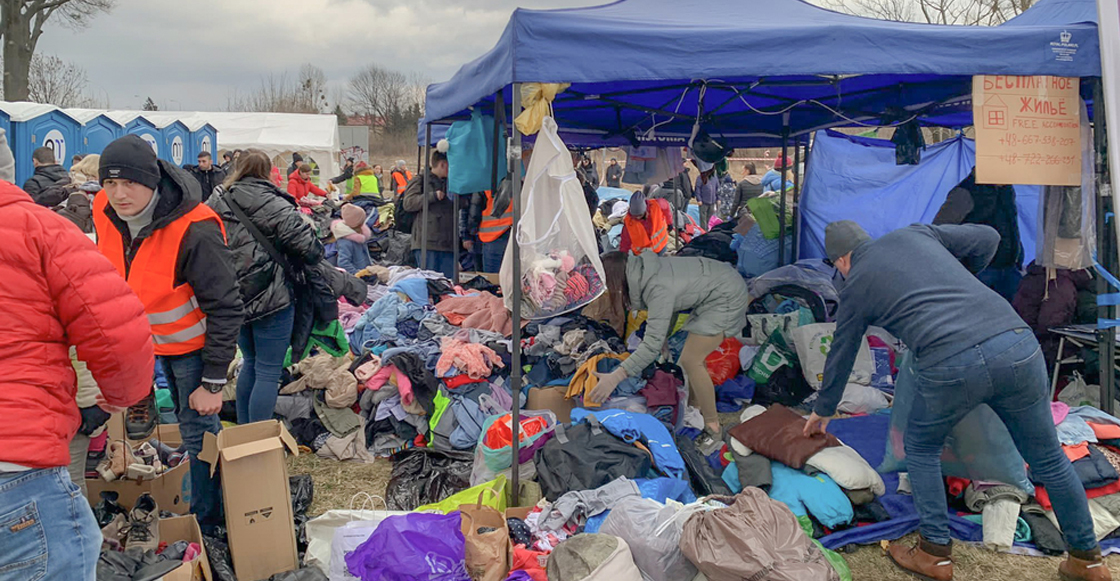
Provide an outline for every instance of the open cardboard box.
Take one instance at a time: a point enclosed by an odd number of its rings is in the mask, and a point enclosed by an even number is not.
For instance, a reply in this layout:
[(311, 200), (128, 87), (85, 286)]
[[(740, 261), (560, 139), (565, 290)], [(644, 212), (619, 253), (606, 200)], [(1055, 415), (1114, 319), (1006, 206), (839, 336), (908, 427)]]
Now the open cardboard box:
[[(190, 507), (190, 460), (185, 461), (154, 479), (145, 481), (123, 480), (108, 482), (99, 477), (86, 479), (87, 499), (93, 507), (100, 501), (100, 493), (104, 491), (116, 491), (119, 496), (118, 502), (124, 507), (130, 509), (142, 493), (149, 493), (161, 509), (177, 514), (188, 514)], [(178, 447), (183, 443), (178, 424), (158, 425), (152, 437), (172, 447)], [(123, 418), (117, 413), (114, 417), (119, 431), (115, 433), (123, 438)], [(113, 419), (111, 419), (109, 429), (109, 441), (115, 440)], [(134, 445), (139, 441), (128, 441)]]
[(270, 420), (227, 428), (216, 434), (205, 434), (200, 460), (210, 463), (212, 473), (220, 466), (230, 550), (237, 579), (243, 581), (265, 580), (275, 574), (295, 570), (299, 565), (285, 453), (298, 454), (296, 442), (280, 422)]
[(160, 540), (168, 543), (168, 545), (181, 540), (193, 543), (197, 543), (201, 550), (200, 555), (193, 562), (184, 564), (162, 577), (163, 581), (212, 581), (213, 577), (199, 526), (194, 516), (182, 516), (160, 520)]
[(473, 272), (460, 272), (459, 282), (462, 283), (468, 282), (478, 276), (482, 276), (493, 285), (500, 286), (499, 274), (495, 273)]
[(547, 386), (530, 388), (528, 393), (526, 410), (550, 410), (555, 414), (559, 423), (565, 424), (570, 423), (570, 414), (574, 406), (574, 402), (566, 398), (567, 386)]

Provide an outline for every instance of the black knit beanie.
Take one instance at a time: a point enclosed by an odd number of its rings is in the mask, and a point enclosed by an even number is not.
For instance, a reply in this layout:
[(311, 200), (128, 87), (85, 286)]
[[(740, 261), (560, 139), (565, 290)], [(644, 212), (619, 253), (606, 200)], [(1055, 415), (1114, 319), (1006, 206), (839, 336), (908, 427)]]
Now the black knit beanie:
[(99, 169), (100, 182), (103, 182), (107, 179), (126, 179), (156, 190), (160, 179), (160, 172), (156, 157), (150, 145), (139, 136), (130, 134), (116, 140), (107, 145), (101, 154)]

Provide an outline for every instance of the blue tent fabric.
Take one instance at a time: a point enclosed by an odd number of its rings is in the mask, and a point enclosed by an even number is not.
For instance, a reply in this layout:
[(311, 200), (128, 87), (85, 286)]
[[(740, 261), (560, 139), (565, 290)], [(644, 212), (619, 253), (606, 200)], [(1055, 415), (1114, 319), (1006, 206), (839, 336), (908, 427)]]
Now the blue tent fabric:
[[(931, 223), (952, 188), (968, 176), (975, 162), (975, 142), (960, 136), (925, 148), (919, 165), (895, 165), (895, 144), (885, 140), (844, 135), (833, 131), (817, 133), (801, 199), (801, 258), (824, 258), (824, 230), (829, 222), (846, 219), (857, 221), (874, 238), (913, 223)], [(1039, 226), (1039, 186), (1015, 186), (1021, 238), (1027, 263), (1034, 258)]]
[(879, 121), (888, 107), (908, 107), (925, 115), (940, 103), (971, 95), (970, 78), (976, 74), (1052, 75), (1082, 77), (1101, 74), (1094, 0), (1043, 0), (1018, 18), (998, 27), (949, 26), (881, 21), (829, 11), (798, 0), (620, 0), (603, 6), (554, 10), (516, 9), (494, 49), (464, 65), (449, 81), (428, 86), (425, 115), (433, 121), (467, 117), (470, 106), (482, 105), (491, 112), (493, 95), (501, 89), (510, 104), (512, 82), (573, 83), (553, 104), (559, 125), (572, 132), (586, 132), (604, 142), (625, 143), (627, 128), (648, 129), (657, 120), (656, 142), (667, 146), (686, 140), (704, 92), (704, 110), (716, 139), (736, 146), (773, 145), (781, 135), (782, 115), (758, 115), (753, 109), (774, 113), (792, 106), (791, 133), (795, 138), (844, 121), (811, 99), (843, 112), (846, 117)]

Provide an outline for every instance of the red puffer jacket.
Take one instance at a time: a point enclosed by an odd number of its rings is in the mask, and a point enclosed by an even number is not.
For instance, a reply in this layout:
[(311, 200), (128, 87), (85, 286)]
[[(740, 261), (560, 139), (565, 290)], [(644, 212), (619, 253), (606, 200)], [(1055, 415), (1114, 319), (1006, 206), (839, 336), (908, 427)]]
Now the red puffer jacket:
[(299, 205), (304, 206), (309, 205), (310, 200), (303, 200), (309, 193), (313, 193), (319, 196), (326, 196), (327, 192), (313, 184), (309, 179), (304, 179), (298, 170), (289, 174), (287, 189), (288, 193), (294, 197)]
[(0, 282), (0, 370), (0, 423), (0, 461), (36, 468), (65, 466), (69, 464), (69, 444), (81, 422), (76, 402), (76, 378), (69, 356), (69, 345), (76, 345), (78, 358), (86, 362), (108, 405), (124, 407), (141, 400), (152, 388), (154, 353), (149, 325), (142, 304), (106, 258), (100, 254), (92, 241), (69, 221), (46, 208), (35, 205), (29, 195), (11, 183), (0, 180)]

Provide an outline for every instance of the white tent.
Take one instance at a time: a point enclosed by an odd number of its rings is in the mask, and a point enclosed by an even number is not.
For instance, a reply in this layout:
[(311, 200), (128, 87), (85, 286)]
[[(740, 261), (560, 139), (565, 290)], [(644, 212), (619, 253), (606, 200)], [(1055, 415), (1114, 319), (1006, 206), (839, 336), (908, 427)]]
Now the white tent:
[(196, 127), (209, 122), (218, 132), (218, 149), (227, 150), (255, 148), (262, 150), (272, 158), (280, 157), (290, 161), (292, 153), (298, 152), (317, 163), (322, 180), (333, 177), (339, 174), (338, 158), (340, 147), (337, 116), (331, 115), (317, 115), (274, 113), (207, 112), (160, 112), (169, 115), (173, 114), (188, 127)]

